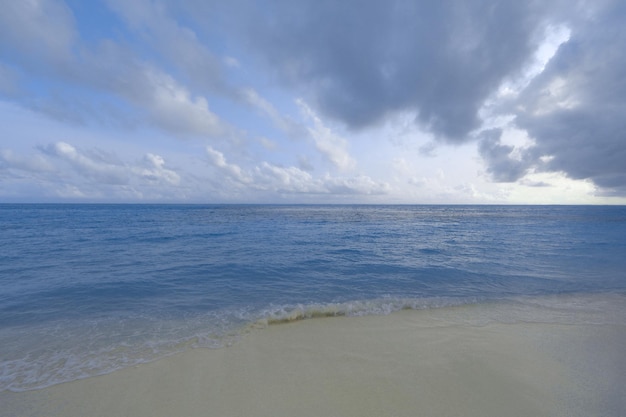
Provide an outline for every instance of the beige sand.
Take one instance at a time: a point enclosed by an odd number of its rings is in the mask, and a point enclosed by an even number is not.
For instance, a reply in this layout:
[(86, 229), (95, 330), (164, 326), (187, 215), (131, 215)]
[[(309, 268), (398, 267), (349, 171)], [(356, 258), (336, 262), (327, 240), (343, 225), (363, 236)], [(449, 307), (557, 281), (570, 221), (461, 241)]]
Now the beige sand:
[(4, 393), (0, 395), (1, 416), (131, 416), (135, 417), (182, 416), (256, 416), (261, 417), (364, 416), (615, 416), (626, 415), (626, 401), (622, 396), (626, 372), (624, 354), (625, 326), (599, 326), (528, 324), (495, 324), (472, 326), (450, 319), (451, 309), (459, 318), (474, 314), (471, 308), (405, 311), (386, 316), (323, 318), (271, 326), (254, 331), (234, 346), (222, 349), (198, 349), (110, 374), (24, 393)]

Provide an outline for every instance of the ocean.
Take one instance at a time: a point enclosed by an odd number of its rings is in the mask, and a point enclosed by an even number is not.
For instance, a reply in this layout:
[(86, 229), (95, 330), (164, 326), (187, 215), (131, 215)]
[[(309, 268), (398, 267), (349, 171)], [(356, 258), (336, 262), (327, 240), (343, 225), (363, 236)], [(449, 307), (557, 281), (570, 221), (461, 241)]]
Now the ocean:
[(478, 320), (489, 322), (537, 322), (623, 325), (626, 312), (626, 206), (453, 206), (277, 205), (179, 205), (1, 204), (0, 209), (0, 391), (26, 391), (109, 372), (196, 348), (227, 348), (253, 329), (286, 321), (329, 316), (383, 315), (403, 309), (437, 309), (470, 305), (493, 305)]

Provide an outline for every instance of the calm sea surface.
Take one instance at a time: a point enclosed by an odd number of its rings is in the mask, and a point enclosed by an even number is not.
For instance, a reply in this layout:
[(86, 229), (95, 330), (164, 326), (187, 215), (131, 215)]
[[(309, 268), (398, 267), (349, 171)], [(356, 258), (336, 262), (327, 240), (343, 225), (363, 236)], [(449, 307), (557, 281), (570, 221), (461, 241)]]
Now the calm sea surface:
[[(193, 347), (222, 347), (231, 343), (256, 324), (308, 316), (383, 314), (403, 308), (425, 309), (467, 304), (504, 304), (499, 320), (576, 320), (576, 308), (602, 309), (602, 300), (626, 301), (626, 207), (564, 206), (342, 206), (64, 205), (0, 205), (0, 390), (26, 390), (93, 375), (150, 360)], [(531, 316), (527, 307), (541, 303), (551, 312), (548, 317)]]

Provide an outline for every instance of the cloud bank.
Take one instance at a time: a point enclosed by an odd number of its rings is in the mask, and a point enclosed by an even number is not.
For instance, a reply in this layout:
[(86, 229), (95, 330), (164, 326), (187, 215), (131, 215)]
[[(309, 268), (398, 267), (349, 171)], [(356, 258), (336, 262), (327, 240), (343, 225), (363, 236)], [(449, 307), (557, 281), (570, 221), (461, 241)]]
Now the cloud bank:
[[(462, 168), (443, 164), (426, 172), (421, 167), (452, 149), (472, 145), (480, 166), (473, 182), (485, 181), (500, 187), (490, 195), (502, 196), (507, 184), (550, 191), (552, 174), (594, 185), (596, 195), (626, 197), (626, 77), (626, 5), (622, 0), (576, 1), (448, 0), (332, 1), (328, 0), (208, 1), (102, 0), (86, 4), (56, 0), (6, 2), (0, 17), (0, 109), (15, 107), (104, 139), (108, 135), (132, 138), (134, 148), (114, 149), (125, 142), (116, 138), (94, 143), (75, 135), (70, 139), (11, 123), (8, 113), (2, 120), (8, 131), (0, 143), (0, 188), (7, 195), (42, 193), (126, 198), (203, 199), (271, 201), (282, 196), (393, 196), (397, 201), (415, 187), (413, 178), (431, 178), (442, 168), (449, 173)], [(524, 143), (511, 141), (511, 131), (524, 132)], [(408, 161), (401, 179), (394, 160)], [(442, 189), (457, 190), (462, 184), (441, 184)], [(401, 119), (402, 126), (388, 127)]]

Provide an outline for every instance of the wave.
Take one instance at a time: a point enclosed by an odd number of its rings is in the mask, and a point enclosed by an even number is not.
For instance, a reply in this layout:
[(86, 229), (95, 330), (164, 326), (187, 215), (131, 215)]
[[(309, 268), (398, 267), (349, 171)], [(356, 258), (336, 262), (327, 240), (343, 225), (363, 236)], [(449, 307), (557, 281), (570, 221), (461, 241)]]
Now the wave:
[[(482, 326), (492, 323), (514, 324), (519, 323), (535, 323), (573, 325), (621, 325), (626, 322), (626, 293), (620, 292), (608, 293), (570, 293), (536, 296), (519, 296), (495, 299), (479, 298), (449, 298), (445, 297), (427, 298), (408, 298), (388, 297), (370, 300), (360, 300), (338, 303), (320, 303), (274, 306), (264, 310), (261, 318), (254, 321), (250, 326), (254, 328), (290, 323), (310, 319), (351, 316), (385, 315), (404, 310), (422, 310), (447, 309), (446, 324), (451, 325), (458, 324)], [(466, 317), (467, 310), (460, 310), (456, 307), (480, 309), (479, 314), (473, 313), (470, 318)]]
[(116, 370), (149, 362), (187, 350), (197, 348), (225, 348), (239, 342), (241, 338), (254, 331), (261, 331), (266, 327), (312, 319), (390, 314), (405, 310), (437, 310), (438, 321), (427, 325), (447, 326), (456, 325), (483, 326), (493, 323), (533, 323), (603, 325), (624, 325), (626, 321), (626, 293), (601, 293), (597, 294), (566, 294), (536, 297), (519, 297), (503, 299), (455, 298), (415, 298), (385, 297), (377, 299), (327, 303), (271, 305), (259, 309), (247, 308), (201, 316), (159, 321), (114, 320), (104, 323), (57, 324), (51, 328), (21, 328), (10, 334), (3, 331), (1, 342), (14, 340), (10, 343), (3, 343), (4, 357), (0, 365), (0, 391), (25, 391), (43, 388), (57, 384), (112, 372)]
[(384, 315), (403, 310), (420, 310), (450, 307), (479, 303), (484, 300), (476, 298), (450, 298), (444, 297), (422, 298), (407, 298), (385, 297), (379, 299), (350, 301), (337, 303), (317, 303), (277, 306), (273, 306), (262, 311), (262, 317), (254, 322), (254, 326), (272, 325), (288, 323), (308, 319), (349, 316)]

